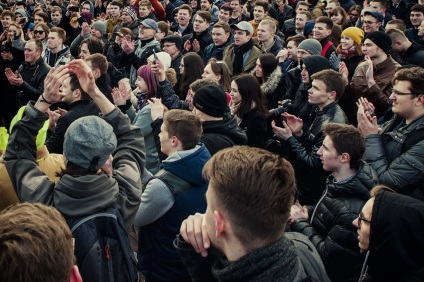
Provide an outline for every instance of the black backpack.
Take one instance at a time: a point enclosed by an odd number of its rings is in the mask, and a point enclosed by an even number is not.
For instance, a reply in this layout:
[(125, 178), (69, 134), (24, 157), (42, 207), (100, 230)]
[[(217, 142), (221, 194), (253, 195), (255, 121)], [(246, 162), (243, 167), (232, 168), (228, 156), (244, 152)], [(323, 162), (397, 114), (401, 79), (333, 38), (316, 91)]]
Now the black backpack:
[(109, 281), (120, 282), (129, 282), (138, 281), (137, 262), (134, 254), (131, 249), (129, 241), (128, 234), (125, 229), (122, 218), (117, 208), (112, 207), (95, 214), (79, 217), (68, 218), (67, 222), (75, 239), (75, 250), (74, 252), (79, 270), (84, 281), (97, 282), (105, 282)]

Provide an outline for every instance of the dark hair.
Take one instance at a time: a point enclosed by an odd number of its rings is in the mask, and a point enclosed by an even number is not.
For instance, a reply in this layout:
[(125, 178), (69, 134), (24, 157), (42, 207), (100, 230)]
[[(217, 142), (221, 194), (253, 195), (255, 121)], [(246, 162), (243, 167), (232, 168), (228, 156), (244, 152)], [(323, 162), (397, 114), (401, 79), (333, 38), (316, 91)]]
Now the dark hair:
[(34, 19), (36, 15), (37, 16), (41, 17), (46, 24), (48, 23), (49, 18), (47, 14), (43, 12), (38, 12), (34, 15)]
[(346, 79), (344, 78), (342, 74), (333, 70), (323, 70), (316, 73), (311, 76), (311, 79), (316, 80), (314, 79), (322, 81), (326, 85), (327, 91), (334, 91), (336, 92), (336, 96), (335, 100), (339, 100), (342, 95), (343, 95), (345, 87), (346, 87), (348, 83)]
[(282, 237), (290, 212), (290, 208), (294, 202), (295, 192), (295, 179), (293, 167), (288, 161), (277, 155), (262, 149), (244, 146), (236, 146), (218, 151), (205, 165), (203, 169), (203, 177), (210, 182), (208, 193), (214, 193), (216, 208), (222, 210), (231, 222), (236, 237), (247, 247), (253, 249), (257, 247), (254, 243), (259, 241), (274, 242)]
[(413, 67), (411, 68), (404, 68), (396, 72), (392, 80), (392, 85), (394, 85), (399, 81), (406, 81), (410, 82), (411, 85), (408, 90), (414, 93), (424, 94), (424, 69), (420, 67)]
[(389, 6), (389, 1), (385, 0), (371, 0), (370, 2), (380, 3), (381, 5), (387, 9)]
[(270, 75), (274, 72), (277, 67), (279, 67), (278, 62), (278, 61), (275, 56), (271, 53), (265, 53), (267, 54), (263, 54), (258, 57), (259, 61), (260, 61), (263, 74), (262, 78), (257, 78), (259, 79), (261, 84), (265, 82), (266, 82)]
[(93, 37), (88, 37), (90, 38), (86, 38), (80, 43), (79, 48), (79, 52), (77, 53), (80, 53), (81, 46), (84, 44), (87, 44), (87, 47), (90, 53), (90, 55), (98, 53), (103, 54), (104, 52), (104, 45), (103, 41), (102, 41), (97, 38)]
[(419, 12), (424, 13), (424, 5), (422, 4), (418, 4), (414, 5), (411, 9), (411, 12)]
[(265, 116), (268, 116), (268, 111), (266, 108), (266, 98), (260, 86), (256, 77), (250, 74), (241, 74), (232, 80), (237, 84), (238, 91), (242, 98), (242, 100), (238, 109), (237, 116), (243, 119), (246, 114), (252, 111), (252, 104), (255, 103), (255, 108)]
[(359, 13), (358, 17), (359, 16), (362, 10), (362, 7), (359, 5), (354, 5), (350, 7), (347, 13), (349, 15), (352, 11), (356, 10), (355, 11), (359, 12)]
[(95, 54), (91, 54), (85, 58), (85, 61), (90, 61), (92, 66), (93, 70), (98, 69), (100, 70), (101, 75), (103, 75), (107, 73), (108, 67), (108, 62), (106, 56), (100, 53), (93, 53)]
[(181, 10), (187, 10), (189, 11), (189, 15), (191, 16), (193, 12), (193, 10), (190, 5), (186, 4), (184, 4), (178, 7), (178, 11)]
[(263, 7), (264, 11), (267, 12), (268, 12), (270, 8), (270, 4), (266, 1), (259, 0), (254, 3), (254, 7), (259, 6)]
[(306, 39), (306, 37), (304, 35), (298, 34), (287, 38), (286, 43), (288, 44), (290, 41), (294, 41), (296, 46), (297, 47), (302, 41)]
[(328, 40), (334, 44), (336, 46), (338, 46), (340, 44), (341, 38), (342, 30), (338, 25), (334, 24), (332, 28), (332, 31), (328, 38)]
[(309, 8), (309, 3), (306, 1), (301, 1), (297, 2), (295, 9), (296, 11), (298, 7), (302, 5), (303, 6), (308, 6)]
[(231, 7), (227, 5), (222, 5), (219, 9), (219, 10), (223, 10), (229, 12), (231, 16), (232, 11), (233, 11)]
[(350, 25), (348, 14), (346, 12), (342, 7), (337, 7), (332, 10), (332, 15), (336, 15), (336, 16), (340, 14), (343, 18), (342, 17), (341, 28), (344, 29), (345, 29), (349, 27)]
[(0, 271), (3, 282), (28, 281), (64, 282), (70, 280), (74, 263), (74, 256), (72, 235), (66, 222), (58, 210), (38, 203), (23, 203), (10, 206), (0, 213)]
[(199, 118), (191, 112), (186, 110), (181, 110), (173, 109), (165, 113), (163, 123), (165, 124), (167, 131), (169, 137), (175, 136), (181, 141), (183, 149), (186, 150), (193, 149), (199, 142), (203, 132), (202, 128), (202, 124)]
[(81, 93), (81, 100), (89, 100), (91, 99), (89, 95), (83, 90), (81, 86), (78, 78), (76, 74), (71, 73), (70, 76), (70, 80), (69, 85), (70, 83), (70, 89), (71, 91), (75, 91), (75, 90), (79, 89)]
[(217, 85), (217, 83), (211, 79), (201, 78), (203, 79), (199, 79), (190, 84), (190, 89), (195, 93), (201, 88), (206, 86), (213, 85)]
[(164, 34), (164, 36), (167, 36), (169, 33), (169, 27), (167, 23), (163, 21), (159, 21), (158, 23), (157, 21), (158, 27), (158, 29), (162, 31)]
[(219, 21), (214, 24), (213, 28), (221, 28), (223, 29), (225, 33), (230, 33), (231, 31), (230, 25), (228, 23), (220, 21)]
[(206, 11), (200, 10), (196, 12), (196, 16), (200, 16), (203, 19), (208, 23), (210, 23), (212, 19), (211, 13), (208, 11)]
[(112, 5), (114, 6), (118, 6), (121, 10), (123, 7), (123, 3), (121, 1), (115, 0), (111, 2), (110, 4), (112, 7)]
[(13, 22), (14, 20), (15, 22), (16, 16), (12, 11), (8, 10), (4, 10), (1, 14), (0, 18), (2, 19), (7, 16), (9, 16)]
[(190, 52), (183, 55), (181, 62), (185, 63), (184, 64), (184, 72), (181, 76), (180, 87), (180, 95), (179, 95), (182, 100), (185, 100), (187, 93), (189, 89), (189, 85), (196, 80), (202, 77), (204, 69), (204, 64), (203, 60), (196, 52)]
[(358, 129), (351, 125), (335, 123), (329, 123), (324, 126), (323, 130), (324, 134), (331, 138), (335, 149), (340, 156), (344, 153), (349, 154), (350, 158), (350, 168), (354, 169), (358, 169), (359, 167), (360, 160), (365, 150), (365, 140), (362, 134)]
[(334, 24), (332, 20), (328, 17), (325, 16), (321, 16), (319, 17), (315, 20), (315, 24), (318, 23), (322, 23), (326, 24), (328, 29), (332, 29)]
[(231, 78), (229, 69), (226, 63), (222, 61), (218, 61), (214, 58), (213, 58), (208, 61), (208, 64), (210, 64), (211, 68), (215, 75), (220, 75), (221, 77), (219, 83), (226, 92), (230, 92), (231, 88)]

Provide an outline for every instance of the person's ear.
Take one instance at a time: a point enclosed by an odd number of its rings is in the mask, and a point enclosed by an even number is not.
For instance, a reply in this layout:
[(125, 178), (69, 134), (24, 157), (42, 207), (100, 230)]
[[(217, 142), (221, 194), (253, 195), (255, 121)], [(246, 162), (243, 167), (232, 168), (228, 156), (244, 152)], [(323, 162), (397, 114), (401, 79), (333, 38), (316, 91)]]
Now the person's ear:
[(329, 99), (336, 100), (337, 95), (336, 91), (331, 91), (330, 94)]
[(225, 231), (225, 220), (223, 215), (220, 211), (216, 210), (215, 209), (214, 214), (215, 230), (216, 234), (216, 238), (220, 238), (221, 236)]
[(70, 278), (70, 282), (81, 282), (83, 281), (78, 268), (75, 264), (72, 269), (71, 277)]
[(347, 153), (342, 153), (340, 157), (341, 157), (340, 159), (342, 163), (349, 163), (350, 161), (350, 155)]
[(424, 104), (424, 94), (420, 94), (422, 95), (418, 95), (416, 105), (419, 106), (423, 106)]
[(177, 147), (179, 143), (179, 141), (177, 137), (176, 136), (172, 136), (172, 140), (171, 143), (172, 147)]

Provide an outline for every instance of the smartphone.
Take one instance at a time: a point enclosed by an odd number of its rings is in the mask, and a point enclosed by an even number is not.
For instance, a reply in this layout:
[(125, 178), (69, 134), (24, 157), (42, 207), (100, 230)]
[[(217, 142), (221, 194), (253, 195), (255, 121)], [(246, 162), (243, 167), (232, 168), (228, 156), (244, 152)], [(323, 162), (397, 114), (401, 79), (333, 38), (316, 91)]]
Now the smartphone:
[(154, 58), (153, 64), (157, 64), (157, 57), (156, 52), (153, 48), (153, 52)]
[(79, 10), (78, 6), (73, 6), (69, 8), (69, 11), (72, 12), (78, 12)]

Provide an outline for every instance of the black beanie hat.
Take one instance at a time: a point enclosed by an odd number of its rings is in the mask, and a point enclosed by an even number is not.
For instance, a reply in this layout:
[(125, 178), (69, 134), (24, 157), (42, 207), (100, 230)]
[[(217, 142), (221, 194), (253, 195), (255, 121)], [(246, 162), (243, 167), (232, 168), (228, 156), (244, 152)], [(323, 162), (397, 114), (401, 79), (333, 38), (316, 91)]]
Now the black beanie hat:
[(208, 85), (197, 90), (193, 98), (193, 106), (200, 111), (210, 116), (215, 117), (222, 118), (228, 106), (227, 97), (225, 92), (221, 86), (217, 85)]
[(305, 64), (307, 70), (310, 78), (313, 74), (323, 70), (331, 69), (331, 67), (329, 61), (324, 57), (320, 55), (311, 55), (313, 56), (309, 56), (302, 59), (302, 64)]
[(391, 48), (392, 42), (391, 38), (386, 33), (379, 31), (373, 31), (375, 32), (371, 32), (366, 35), (364, 40), (368, 39), (372, 41), (373, 42), (387, 54), (389, 54)]

